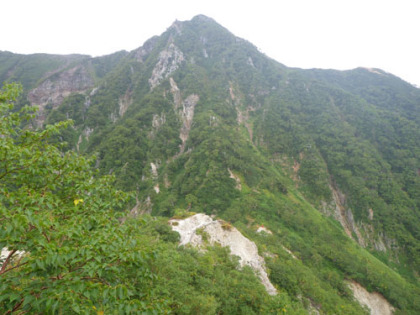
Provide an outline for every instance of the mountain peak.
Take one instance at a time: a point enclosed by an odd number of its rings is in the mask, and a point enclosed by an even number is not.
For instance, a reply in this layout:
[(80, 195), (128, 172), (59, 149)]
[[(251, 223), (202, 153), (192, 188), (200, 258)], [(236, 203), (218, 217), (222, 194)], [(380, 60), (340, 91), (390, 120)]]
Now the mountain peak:
[(210, 23), (214, 23), (218, 24), (215, 20), (209, 17), (202, 14), (200, 14), (193, 17), (193, 18), (189, 20), (181, 21), (177, 19), (173, 22), (169, 28), (176, 27), (178, 27), (185, 23), (192, 22)]
[(215, 22), (215, 20), (205, 15), (201, 14), (195, 16), (190, 20), (193, 21), (210, 22)]

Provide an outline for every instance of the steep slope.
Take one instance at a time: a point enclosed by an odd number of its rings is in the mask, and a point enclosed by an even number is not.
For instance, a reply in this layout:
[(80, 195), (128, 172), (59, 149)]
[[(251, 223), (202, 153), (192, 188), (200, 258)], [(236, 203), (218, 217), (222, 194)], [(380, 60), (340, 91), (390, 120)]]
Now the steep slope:
[[(28, 100), (43, 105), (45, 122), (50, 123), (69, 118), (74, 119), (74, 127), (61, 134), (57, 141), (67, 141), (67, 148), (97, 156), (97, 166), (103, 174), (115, 173), (120, 188), (137, 191), (132, 213), (184, 217), (191, 211), (215, 215), (229, 222), (255, 243), (265, 260), (271, 282), (289, 299), (306, 309), (327, 313), (361, 314), (362, 310), (354, 300), (345, 280), (356, 281), (371, 291), (379, 292), (399, 311), (414, 314), (420, 310), (419, 251), (420, 132), (418, 120), (420, 107), (420, 91), (396, 78), (379, 70), (358, 69), (348, 72), (290, 69), (263, 55), (252, 44), (236, 37), (210, 18), (198, 16), (190, 21), (176, 22), (162, 35), (151, 39), (138, 49), (99, 58), (85, 58), (29, 87)], [(82, 73), (78, 86), (60, 89), (70, 73)], [(40, 90), (46, 92), (46, 103), (40, 98), (30, 98)], [(256, 232), (262, 226), (267, 227), (272, 234)]]

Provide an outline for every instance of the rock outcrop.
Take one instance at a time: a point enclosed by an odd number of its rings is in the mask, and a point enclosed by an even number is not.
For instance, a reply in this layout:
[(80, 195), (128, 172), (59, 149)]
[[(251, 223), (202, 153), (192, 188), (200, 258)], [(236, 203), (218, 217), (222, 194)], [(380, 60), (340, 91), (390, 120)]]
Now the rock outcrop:
[(119, 98), (119, 117), (123, 117), (128, 108), (132, 103), (132, 98), (131, 91), (127, 90), (125, 94)]
[[(180, 152), (176, 155), (182, 154), (185, 150), (185, 144), (188, 139), (192, 124), (194, 115), (195, 107), (200, 99), (198, 95), (194, 94), (189, 95), (185, 100), (182, 100), (181, 92), (173, 78), (171, 77), (169, 81), (171, 88), (171, 94), (173, 95), (174, 107), (175, 112), (177, 112), (181, 120), (182, 124), (180, 132), (180, 138), (182, 142), (180, 146)], [(182, 106), (181, 110), (178, 109)]]
[(239, 177), (236, 175), (228, 168), (229, 176), (230, 178), (235, 180), (236, 184), (235, 188), (241, 191), (242, 189), (241, 181)]
[(184, 60), (184, 56), (182, 52), (178, 47), (171, 43), (168, 48), (164, 50), (159, 54), (159, 58), (157, 63), (153, 69), (151, 79), (150, 77), (149, 82), (151, 89), (152, 89), (159, 85), (163, 80), (169, 77), (169, 75), (178, 69), (180, 65)]
[(225, 247), (229, 247), (232, 255), (236, 255), (240, 258), (239, 262), (241, 267), (246, 265), (251, 267), (258, 276), (270, 295), (276, 295), (277, 291), (270, 281), (266, 272), (264, 259), (258, 254), (258, 250), (256, 244), (245, 237), (234, 227), (227, 223), (222, 221), (212, 219), (211, 217), (204, 214), (197, 214), (186, 219), (180, 220), (170, 220), (173, 230), (178, 232), (181, 236), (180, 245), (185, 245), (190, 244), (197, 247), (201, 247), (204, 242), (202, 236), (197, 231), (205, 232), (208, 236), (208, 242), (212, 245), (217, 243)]
[[(396, 240), (388, 237), (383, 233), (377, 233), (374, 228), (373, 224), (371, 224), (360, 222), (356, 223), (353, 216), (351, 209), (346, 207), (346, 195), (344, 194), (337, 188), (330, 184), (330, 189), (332, 193), (332, 200), (330, 204), (323, 202), (323, 213), (327, 215), (333, 215), (336, 220), (341, 224), (345, 232), (350, 238), (354, 239), (363, 247), (372, 247), (376, 250), (385, 252), (389, 250), (396, 250), (398, 247)], [(374, 212), (371, 208), (367, 210), (368, 212), (368, 219), (373, 222), (374, 216)], [(398, 255), (394, 252), (395, 256), (394, 259), (398, 262)]]
[(347, 283), (349, 287), (353, 292), (355, 298), (362, 306), (366, 306), (370, 311), (370, 315), (392, 315), (394, 310), (393, 306), (380, 294), (376, 292), (369, 293), (363, 286), (356, 282), (352, 281)]
[(173, 96), (175, 108), (176, 111), (182, 103), (182, 99), (180, 91), (176, 83), (173, 79), (172, 76), (169, 80), (171, 87), (171, 92)]
[(181, 127), (180, 134), (180, 138), (182, 141), (181, 147), (180, 149), (180, 153), (183, 153), (185, 149), (185, 145), (187, 140), (189, 136), (189, 132), (190, 132), (193, 120), (195, 107), (197, 104), (199, 100), (199, 96), (195, 94), (192, 94), (186, 98), (182, 104), (183, 105), (182, 112), (180, 112), (180, 115), (183, 123)]
[(45, 108), (48, 104), (54, 108), (59, 106), (66, 97), (73, 93), (79, 93), (84, 92), (90, 89), (94, 86), (94, 81), (87, 69), (83, 66), (79, 65), (63, 72), (51, 76), (45, 80), (38, 86), (28, 93), (28, 99), (32, 106), (39, 106), (39, 110), (36, 121), (37, 125), (41, 126), (45, 119)]
[(346, 201), (346, 196), (337, 188), (330, 184), (330, 189), (332, 193), (332, 201), (330, 205), (327, 205), (325, 202), (323, 205), (323, 212), (330, 216), (328, 208), (333, 210), (333, 215), (336, 220), (341, 224), (345, 232), (349, 237), (353, 239), (353, 233), (357, 237), (356, 241), (358, 242), (360, 246), (365, 247), (367, 246), (366, 242), (361, 233), (354, 219), (351, 209), (345, 207)]
[(149, 214), (151, 213), (153, 204), (152, 204), (150, 196), (147, 196), (145, 200), (143, 201), (138, 200), (137, 196), (136, 199), (136, 205), (130, 210), (130, 214), (132, 217), (136, 217), (136, 216), (145, 214)]

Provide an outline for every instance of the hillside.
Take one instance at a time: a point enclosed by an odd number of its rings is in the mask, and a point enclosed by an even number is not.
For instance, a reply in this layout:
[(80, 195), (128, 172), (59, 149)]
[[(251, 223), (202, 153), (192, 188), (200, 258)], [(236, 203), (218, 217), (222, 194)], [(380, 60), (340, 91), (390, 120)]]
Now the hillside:
[[(346, 71), (289, 68), (266, 56), (250, 43), (237, 37), (208, 17), (198, 16), (189, 21), (173, 23), (164, 33), (149, 40), (136, 50), (93, 58), (88, 56), (16, 55), (0, 51), (0, 81), (22, 81), (24, 91), (16, 103), (16, 110), (28, 103), (39, 106), (40, 110), (32, 123), (34, 129), (72, 118), (74, 125), (53, 138), (52, 143), (65, 143), (61, 149), (95, 157), (96, 167), (102, 175), (115, 174), (117, 188), (136, 193), (126, 210), (139, 220), (149, 221), (138, 230), (148, 237), (157, 239), (159, 251), (153, 270), (160, 277), (156, 285), (157, 294), (172, 301), (170, 308), (176, 313), (196, 313), (201, 311), (206, 314), (263, 313), (286, 311), (290, 313), (361, 314), (364, 310), (354, 299), (350, 283), (380, 294), (394, 307), (396, 315), (420, 313), (420, 90), (383, 70), (362, 68)], [(273, 297), (267, 294), (250, 267), (237, 270), (238, 262), (230, 260), (227, 250), (209, 245), (204, 253), (189, 247), (183, 249), (177, 248), (177, 238), (166, 223), (170, 218), (184, 219), (193, 213), (206, 213), (233, 227), (257, 245), (259, 255), (264, 258), (269, 279), (279, 293)], [(256, 232), (262, 227), (271, 233)]]

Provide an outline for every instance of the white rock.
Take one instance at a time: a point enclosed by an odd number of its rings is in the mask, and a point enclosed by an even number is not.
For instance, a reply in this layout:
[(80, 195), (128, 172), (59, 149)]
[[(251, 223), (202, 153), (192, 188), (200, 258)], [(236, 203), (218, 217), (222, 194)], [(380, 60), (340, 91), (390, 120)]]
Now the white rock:
[(355, 281), (350, 281), (352, 282), (348, 282), (348, 285), (353, 292), (355, 298), (361, 305), (369, 308), (371, 315), (392, 315), (394, 310), (393, 306), (380, 294), (376, 292), (371, 292), (373, 293), (368, 292), (365, 288)]
[(218, 243), (222, 246), (229, 247), (232, 255), (240, 256), (239, 262), (241, 267), (248, 265), (254, 270), (270, 295), (276, 295), (277, 291), (270, 281), (266, 272), (264, 259), (258, 253), (258, 249), (255, 243), (243, 236), (235, 227), (231, 226), (225, 227), (220, 221), (214, 220), (210, 217), (204, 214), (197, 214), (183, 220), (170, 220), (173, 230), (178, 232), (181, 236), (180, 245), (190, 244), (199, 247), (203, 243), (201, 235), (195, 232), (200, 229), (208, 235), (208, 240), (211, 245)]
[(258, 233), (259, 233), (263, 232), (271, 235), (272, 233), (271, 231), (263, 226), (261, 226), (255, 231)]
[(153, 177), (156, 178), (158, 177), (157, 166), (156, 164), (152, 162), (151, 164), (150, 162), (151, 168), (151, 172)]
[(154, 187), (154, 189), (157, 194), (160, 193), (160, 189), (159, 184), (156, 184)]
[(164, 79), (169, 77), (169, 75), (179, 68), (180, 64), (184, 61), (184, 56), (182, 52), (178, 47), (171, 43), (168, 48), (164, 50), (160, 53), (158, 61), (153, 70), (151, 78), (150, 77), (149, 82), (151, 90), (161, 83)]

